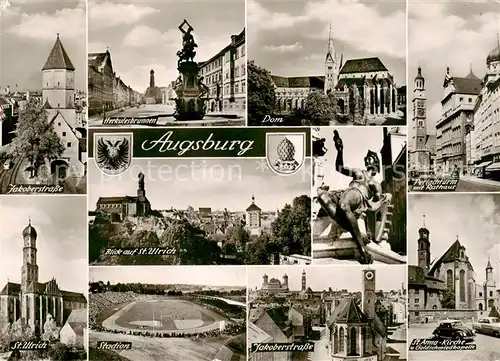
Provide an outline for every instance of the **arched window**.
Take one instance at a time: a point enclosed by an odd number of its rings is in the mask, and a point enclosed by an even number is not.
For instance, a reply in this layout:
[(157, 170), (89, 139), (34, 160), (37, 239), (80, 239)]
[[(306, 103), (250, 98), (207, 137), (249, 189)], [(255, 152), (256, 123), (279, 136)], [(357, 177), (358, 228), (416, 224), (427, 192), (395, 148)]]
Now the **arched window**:
[(465, 302), (466, 300), (465, 295), (466, 297), (465, 278), (465, 272), (464, 270), (460, 270), (459, 277), (459, 284), (460, 300), (461, 302)]
[(357, 335), (356, 328), (354, 327), (352, 327), (350, 331), (350, 351), (349, 355), (354, 356), (352, 355), (357, 355)]
[(478, 308), (481, 312), (483, 309), (483, 304), (481, 303), (479, 303)]
[(453, 271), (449, 269), (449, 270), (446, 271), (446, 283), (448, 288), (453, 288)]
[(338, 347), (339, 353), (341, 353), (345, 351), (344, 344), (344, 337), (345, 339), (344, 331), (343, 327), (340, 327), (339, 334), (339, 349)]

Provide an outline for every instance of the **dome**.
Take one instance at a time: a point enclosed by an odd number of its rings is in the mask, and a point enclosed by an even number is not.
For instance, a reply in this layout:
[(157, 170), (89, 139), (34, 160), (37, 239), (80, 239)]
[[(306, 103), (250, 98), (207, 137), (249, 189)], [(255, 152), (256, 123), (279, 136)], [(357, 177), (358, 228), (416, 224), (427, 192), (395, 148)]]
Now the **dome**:
[(500, 61), (500, 45), (496, 45), (498, 46), (490, 52), (487, 57), (487, 64), (489, 64), (492, 62)]
[(24, 229), (22, 233), (23, 237), (30, 236), (31, 238), (35, 238), (37, 237), (37, 233), (35, 229), (31, 226), (31, 222), (29, 222), (28, 226)]

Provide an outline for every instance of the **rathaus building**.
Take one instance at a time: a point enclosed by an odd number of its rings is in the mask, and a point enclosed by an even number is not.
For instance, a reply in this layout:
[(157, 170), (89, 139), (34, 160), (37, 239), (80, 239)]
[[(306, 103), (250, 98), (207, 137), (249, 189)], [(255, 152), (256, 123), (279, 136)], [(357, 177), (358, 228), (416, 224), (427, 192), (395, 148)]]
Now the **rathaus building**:
[(43, 333), (43, 325), (50, 314), (59, 327), (63, 326), (72, 310), (86, 308), (87, 300), (83, 294), (66, 291), (60, 289), (55, 278), (43, 283), (39, 282), (39, 269), (37, 263), (37, 232), (30, 222), (22, 232), (23, 242), (23, 264), (21, 268), (21, 283), (8, 282), (0, 292), (0, 326), (17, 322), (30, 327), (31, 331), (38, 335)]

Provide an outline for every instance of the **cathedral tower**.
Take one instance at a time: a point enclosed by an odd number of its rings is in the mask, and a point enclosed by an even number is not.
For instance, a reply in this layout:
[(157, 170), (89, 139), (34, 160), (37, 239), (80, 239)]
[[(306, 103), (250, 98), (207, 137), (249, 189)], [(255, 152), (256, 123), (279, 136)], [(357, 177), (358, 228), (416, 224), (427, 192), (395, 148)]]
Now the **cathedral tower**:
[(155, 80), (154, 71), (152, 68), (150, 71), (150, 83), (149, 87), (152, 88), (156, 87), (155, 86)]
[(141, 171), (138, 175), (138, 182), (137, 197), (141, 199), (144, 199), (146, 195), (145, 192), (145, 183), (144, 179), (145, 177), (143, 173)]
[(23, 230), (22, 234), (24, 242), (23, 251), (23, 265), (21, 271), (22, 276), (21, 279), (21, 291), (26, 292), (29, 285), (33, 282), (38, 284), (38, 268), (36, 258), (37, 252), (36, 245), (37, 233), (35, 229), (31, 226), (31, 218), (27, 227)]
[(331, 24), (330, 28), (328, 44), (328, 48), (325, 61), (325, 74), (324, 89), (324, 93), (327, 94), (335, 89), (336, 84), (337, 86), (338, 74), (338, 66), (334, 46), (333, 39), (331, 35)]
[[(75, 69), (60, 40), (59, 34), (57, 34), (57, 38), (42, 70), (42, 95), (45, 108), (52, 116), (56, 114), (59, 109), (61, 113), (65, 113), (64, 110), (70, 110), (74, 112), (74, 96), (75, 92), (74, 79), (74, 75)], [(73, 119), (65, 119), (70, 123)], [(74, 127), (77, 124), (69, 124)]]
[(417, 75), (414, 81), (414, 86), (412, 102), (413, 102), (412, 138), (410, 146), (412, 150), (418, 150), (425, 149), (427, 133), (426, 126), (426, 105), (425, 82), (425, 78), (423, 77), (421, 68), (419, 65)]
[(486, 271), (486, 284), (489, 285), (493, 285), (494, 281), (493, 280), (493, 268), (491, 264), (489, 258), (488, 261), (485, 271)]
[(303, 270), (302, 275), (301, 290), (304, 291), (305, 291), (307, 287), (305, 286), (307, 286), (306, 279), (306, 274), (305, 270)]
[(425, 226), (425, 214), (423, 217), (423, 226), (419, 230), (418, 246), (417, 250), (418, 254), (418, 266), (422, 268), (427, 272), (429, 271), (430, 267), (430, 245), (429, 236), (430, 232)]
[(363, 288), (362, 293), (362, 310), (365, 316), (370, 319), (375, 319), (375, 305), (376, 301), (375, 286), (375, 270), (364, 269), (363, 272), (363, 279), (362, 284)]

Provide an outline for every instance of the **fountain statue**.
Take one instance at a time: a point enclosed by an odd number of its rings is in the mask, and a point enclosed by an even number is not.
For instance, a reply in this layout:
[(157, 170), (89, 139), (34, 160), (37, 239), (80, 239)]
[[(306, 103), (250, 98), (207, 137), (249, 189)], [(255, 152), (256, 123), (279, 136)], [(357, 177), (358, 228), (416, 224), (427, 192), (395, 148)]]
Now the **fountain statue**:
[[(350, 233), (357, 249), (360, 263), (367, 264), (372, 262), (371, 257), (365, 246), (372, 241), (378, 244), (388, 239), (386, 224), (392, 199), (391, 193), (383, 193), (381, 185), (375, 178), (381, 170), (380, 162), (377, 154), (369, 150), (364, 159), (365, 169), (352, 169), (344, 166), (343, 159), (343, 144), (338, 132), (334, 129), (334, 143), (337, 151), (336, 170), (342, 174), (352, 178), (348, 188), (341, 190), (329, 191), (328, 187), (319, 187), (317, 197), (318, 201), (327, 215), (346, 231)], [(372, 232), (367, 232), (366, 215), (371, 212), (376, 217), (376, 223)]]
[(199, 76), (199, 64), (194, 59), (196, 55), (196, 49), (198, 45), (194, 42), (194, 37), (192, 33), (194, 29), (185, 19), (179, 27), (183, 35), (183, 48), (177, 52), (178, 59), (177, 68), (179, 72), (179, 76), (175, 82), (174, 89), (177, 95), (175, 111), (174, 116), (176, 120), (202, 120), (206, 113), (206, 102), (208, 97), (209, 89), (203, 82), (203, 77)]

